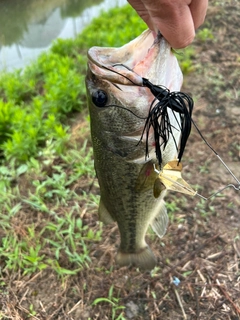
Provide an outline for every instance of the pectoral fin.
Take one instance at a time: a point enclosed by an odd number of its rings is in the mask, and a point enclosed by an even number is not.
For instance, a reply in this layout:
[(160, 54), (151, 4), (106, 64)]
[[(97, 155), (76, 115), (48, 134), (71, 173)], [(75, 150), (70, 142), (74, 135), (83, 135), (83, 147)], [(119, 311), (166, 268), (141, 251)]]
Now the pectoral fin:
[(114, 220), (109, 212), (106, 208), (101, 198), (100, 200), (99, 208), (98, 210), (99, 220), (105, 224), (109, 224), (114, 222)]
[(160, 209), (159, 207), (159, 212), (151, 224), (151, 226), (153, 230), (160, 238), (163, 237), (167, 229), (169, 219), (168, 216), (167, 211), (164, 200), (161, 200)]
[(154, 170), (153, 163), (150, 161), (143, 166), (138, 176), (136, 183), (136, 187), (135, 187), (137, 192), (143, 192), (147, 190), (151, 189), (157, 176), (158, 176), (156, 172)]

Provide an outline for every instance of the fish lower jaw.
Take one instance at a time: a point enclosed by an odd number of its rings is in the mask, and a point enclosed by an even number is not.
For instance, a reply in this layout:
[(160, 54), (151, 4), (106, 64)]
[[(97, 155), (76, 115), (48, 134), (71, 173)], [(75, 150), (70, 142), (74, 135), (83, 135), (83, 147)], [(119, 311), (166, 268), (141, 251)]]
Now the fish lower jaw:
[(137, 252), (131, 253), (133, 252), (125, 252), (121, 250), (119, 250), (117, 254), (115, 259), (117, 264), (122, 267), (123, 266), (133, 266), (137, 267), (142, 270), (151, 270), (155, 267), (157, 262), (155, 257), (153, 253), (150, 248), (147, 246)]

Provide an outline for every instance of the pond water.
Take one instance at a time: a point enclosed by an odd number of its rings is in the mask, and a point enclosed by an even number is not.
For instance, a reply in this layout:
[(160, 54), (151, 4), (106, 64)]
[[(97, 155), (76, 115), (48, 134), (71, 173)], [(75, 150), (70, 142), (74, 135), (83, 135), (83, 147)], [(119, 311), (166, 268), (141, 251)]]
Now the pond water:
[(67, 0), (0, 0), (0, 70), (10, 71), (14, 69), (23, 67), (33, 60), (37, 58), (40, 53), (47, 50), (51, 47), (52, 41), (58, 38), (74, 38), (86, 25), (90, 23), (93, 18), (99, 16), (102, 10), (106, 10), (118, 6), (122, 6), (128, 2), (124, 0)]

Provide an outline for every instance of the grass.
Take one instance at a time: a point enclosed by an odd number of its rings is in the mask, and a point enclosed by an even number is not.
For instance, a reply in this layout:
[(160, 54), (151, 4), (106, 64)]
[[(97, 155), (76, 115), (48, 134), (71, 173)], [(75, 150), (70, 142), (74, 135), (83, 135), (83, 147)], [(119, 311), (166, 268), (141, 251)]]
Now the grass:
[[(94, 45), (105, 46), (120, 46), (134, 38), (146, 28), (144, 24), (133, 11), (129, 5), (121, 9), (113, 9), (108, 13), (104, 13), (89, 26), (74, 40), (57, 40), (49, 52), (41, 55), (36, 62), (32, 64), (25, 69), (1, 75), (0, 80), (0, 154), (6, 160), (14, 159), (19, 163), (28, 161), (31, 157), (36, 158), (41, 151), (46, 148), (47, 142), (51, 141), (53, 150), (57, 154), (62, 154), (68, 140), (68, 127), (66, 123), (67, 115), (75, 111), (79, 112), (86, 108), (85, 86), (84, 81), (86, 70), (86, 55), (87, 49)], [(109, 23), (111, 23), (113, 32), (109, 32)]]
[[(0, 256), (5, 265), (2, 270), (5, 272), (15, 272), (20, 271), (27, 274), (51, 267), (61, 276), (67, 274), (74, 274), (80, 269), (88, 265), (90, 261), (88, 254), (88, 242), (98, 242), (101, 238), (101, 227), (96, 232), (85, 225), (80, 217), (77, 217), (77, 213), (82, 211), (78, 203), (84, 202), (85, 194), (79, 195), (74, 192), (71, 187), (79, 178), (83, 176), (91, 178), (94, 173), (91, 149), (86, 150), (86, 141), (79, 151), (72, 149), (68, 155), (62, 155), (61, 164), (57, 165), (51, 164), (51, 175), (46, 175), (39, 161), (35, 160), (22, 165), (16, 169), (8, 170), (8, 166), (2, 166), (1, 171), (5, 178), (5, 183), (2, 189), (2, 193), (5, 194), (5, 199), (1, 198), (1, 223), (3, 234), (0, 250)], [(31, 224), (25, 223), (21, 225), (16, 224), (27, 209), (34, 214), (42, 212), (44, 219)], [(67, 262), (72, 266), (70, 270), (58, 261), (65, 257)], [(25, 193), (21, 186), (22, 182), (29, 182), (29, 187)], [(66, 166), (74, 163), (70, 171), (66, 172)], [(62, 207), (62, 216), (56, 213)], [(67, 206), (71, 201), (71, 207)], [(93, 202), (95, 208), (97, 204)]]
[[(125, 320), (127, 319), (123, 316), (123, 312), (121, 312), (121, 310), (125, 310), (125, 306), (119, 305), (120, 300), (121, 299), (113, 296), (114, 285), (112, 285), (109, 290), (108, 296), (107, 298), (103, 297), (98, 298), (93, 301), (92, 305), (102, 304), (106, 303), (110, 305), (111, 307), (111, 319), (114, 320)], [(119, 315), (119, 310), (120, 312), (120, 314)]]

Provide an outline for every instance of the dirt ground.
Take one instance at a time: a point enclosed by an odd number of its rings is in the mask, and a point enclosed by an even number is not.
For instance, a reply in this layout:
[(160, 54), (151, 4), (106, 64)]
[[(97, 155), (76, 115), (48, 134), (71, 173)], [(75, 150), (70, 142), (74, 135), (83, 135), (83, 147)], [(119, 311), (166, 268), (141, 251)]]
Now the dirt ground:
[[(134, 268), (119, 268), (115, 265), (114, 258), (119, 242), (119, 234), (115, 225), (104, 226), (102, 241), (97, 245), (90, 245), (90, 255), (93, 262), (90, 267), (69, 278), (62, 284), (56, 275), (46, 270), (38, 273), (31, 278), (21, 277), (14, 279), (9, 278), (10, 293), (1, 297), (2, 306), (9, 309), (9, 313), (14, 316), (2, 319), (27, 319), (23, 310), (32, 303), (38, 314), (29, 319), (77, 320), (98, 319), (136, 319), (151, 320), (155, 319), (170, 320), (176, 319), (225, 320), (236, 320), (240, 318), (240, 192), (230, 187), (217, 196), (206, 201), (188, 196), (180, 198), (173, 193), (165, 200), (170, 203), (177, 203), (174, 213), (170, 212), (170, 222), (167, 233), (162, 240), (149, 234), (147, 241), (158, 259), (158, 269), (153, 273), (142, 273)], [(240, 3), (228, 1), (210, 1), (207, 18), (203, 27), (212, 31), (212, 39), (198, 39), (194, 41), (195, 54), (193, 58), (194, 70), (185, 77), (183, 91), (190, 93), (196, 100), (193, 117), (202, 133), (239, 179), (240, 175), (239, 165), (240, 161), (240, 135), (239, 131), (240, 119)], [(191, 185), (197, 185), (199, 193), (207, 197), (230, 183), (236, 183), (214, 154), (203, 141), (194, 128), (184, 155), (184, 176)], [(94, 228), (98, 228), (96, 210), (82, 210), (81, 215), (82, 219)], [(94, 299), (101, 297), (107, 298), (113, 284), (112, 304), (106, 301), (92, 306)], [(181, 281), (178, 287), (171, 282), (175, 276)], [(89, 182), (82, 181), (82, 189), (88, 186)], [(125, 305), (125, 310), (116, 308)]]

